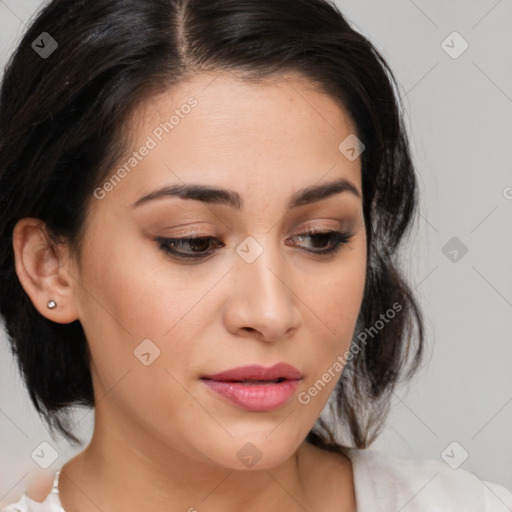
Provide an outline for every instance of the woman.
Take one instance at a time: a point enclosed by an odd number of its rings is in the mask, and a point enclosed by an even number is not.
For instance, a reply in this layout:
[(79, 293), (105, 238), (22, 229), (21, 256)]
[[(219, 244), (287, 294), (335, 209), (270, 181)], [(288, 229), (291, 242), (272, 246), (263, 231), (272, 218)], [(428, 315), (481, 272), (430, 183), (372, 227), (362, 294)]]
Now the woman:
[[(439, 461), (408, 461), (367, 450), (382, 428), (394, 386), (418, 370), (424, 349), (422, 315), (396, 263), (398, 245), (409, 230), (417, 202), (417, 184), (391, 70), (372, 45), (351, 28), (334, 6), (322, 0), (221, 0), (216, 2), (168, 0), (53, 0), (36, 16), (6, 69), (0, 97), (1, 313), (33, 403), (51, 428), (76, 443), (67, 414), (71, 405), (95, 407), (94, 433), (87, 447), (57, 470), (51, 492), (39, 498), (26, 494), (6, 511), (259, 510), (397, 511), (401, 510), (501, 511), (509, 490)], [(346, 447), (335, 438), (333, 421), (350, 436)], [(319, 417), (331, 396), (332, 419)]]

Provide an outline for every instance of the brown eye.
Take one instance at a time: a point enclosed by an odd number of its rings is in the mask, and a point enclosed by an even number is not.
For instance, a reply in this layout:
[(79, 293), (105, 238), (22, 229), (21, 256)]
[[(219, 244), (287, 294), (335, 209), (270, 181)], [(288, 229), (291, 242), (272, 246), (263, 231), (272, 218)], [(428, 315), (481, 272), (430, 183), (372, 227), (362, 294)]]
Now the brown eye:
[[(214, 250), (224, 245), (215, 237), (207, 236), (205, 237), (169, 238), (159, 237), (155, 238), (159, 248), (169, 255), (179, 259), (198, 259), (205, 258), (213, 254)], [(309, 239), (313, 242), (313, 248), (309, 249), (303, 249), (308, 252), (320, 255), (330, 255), (340, 250), (343, 245), (348, 244), (353, 235), (352, 233), (343, 233), (335, 231), (326, 231), (322, 232), (314, 231), (310, 231), (293, 237), (300, 240)]]
[[(158, 243), (159, 248), (168, 254), (180, 258), (201, 258), (209, 255), (213, 252), (210, 247), (213, 241), (219, 242), (214, 245), (220, 246), (221, 243), (214, 237), (209, 236), (207, 237), (181, 238), (166, 238), (158, 237), (154, 240)], [(183, 248), (188, 248), (188, 250), (183, 250)]]
[[(331, 254), (337, 252), (344, 244), (348, 244), (353, 235), (353, 234), (347, 232), (343, 233), (335, 231), (326, 231), (324, 232), (312, 231), (300, 234), (295, 237), (301, 240), (305, 238), (308, 238), (314, 241), (313, 245), (319, 245), (320, 249), (316, 248), (310, 249), (305, 249), (309, 252), (320, 254)], [(323, 248), (327, 245), (327, 249)]]

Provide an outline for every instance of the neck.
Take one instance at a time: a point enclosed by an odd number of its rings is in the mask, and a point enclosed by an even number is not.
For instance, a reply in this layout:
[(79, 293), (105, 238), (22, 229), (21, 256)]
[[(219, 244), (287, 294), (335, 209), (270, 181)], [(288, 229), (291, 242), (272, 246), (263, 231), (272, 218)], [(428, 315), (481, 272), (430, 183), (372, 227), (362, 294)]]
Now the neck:
[(62, 506), (67, 511), (96, 512), (100, 509), (105, 512), (120, 510), (127, 512), (146, 510), (186, 511), (203, 510), (228, 512), (266, 510), (294, 510), (315, 509), (305, 486), (313, 469), (313, 447), (304, 442), (289, 458), (271, 469), (259, 470), (241, 470), (222, 467), (210, 461), (192, 458), (174, 447), (165, 446), (137, 429), (131, 424), (129, 429), (112, 429), (112, 425), (123, 424), (106, 420), (97, 408), (94, 432), (89, 445), (80, 453), (63, 466), (58, 484)]

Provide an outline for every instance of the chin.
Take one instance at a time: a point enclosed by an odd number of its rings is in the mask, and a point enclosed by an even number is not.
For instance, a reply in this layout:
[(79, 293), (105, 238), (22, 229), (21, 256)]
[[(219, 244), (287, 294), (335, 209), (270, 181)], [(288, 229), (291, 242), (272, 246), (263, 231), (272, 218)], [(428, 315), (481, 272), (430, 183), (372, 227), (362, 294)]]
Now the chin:
[(268, 431), (264, 432), (234, 436), (222, 442), (215, 442), (215, 449), (212, 453), (211, 448), (202, 452), (211, 460), (224, 468), (248, 471), (268, 470), (279, 466), (291, 457), (304, 439), (300, 438), (294, 443), (294, 434), (283, 429), (279, 434), (273, 433), (269, 435)]

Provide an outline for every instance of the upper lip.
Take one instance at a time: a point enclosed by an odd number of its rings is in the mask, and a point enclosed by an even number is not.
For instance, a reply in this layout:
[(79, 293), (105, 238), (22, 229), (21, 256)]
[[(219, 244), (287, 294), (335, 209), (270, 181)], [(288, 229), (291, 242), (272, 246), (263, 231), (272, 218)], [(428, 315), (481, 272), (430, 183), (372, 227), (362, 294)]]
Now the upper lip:
[(293, 380), (301, 379), (302, 375), (298, 369), (287, 363), (279, 363), (269, 367), (265, 367), (258, 365), (250, 365), (231, 369), (214, 374), (203, 376), (204, 379), (220, 381), (242, 381), (246, 380), (267, 381), (280, 379)]

